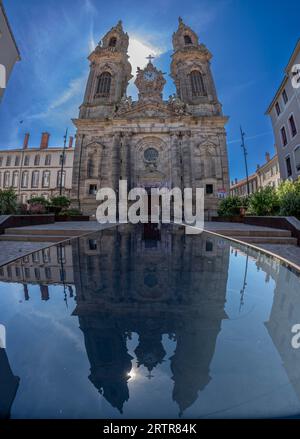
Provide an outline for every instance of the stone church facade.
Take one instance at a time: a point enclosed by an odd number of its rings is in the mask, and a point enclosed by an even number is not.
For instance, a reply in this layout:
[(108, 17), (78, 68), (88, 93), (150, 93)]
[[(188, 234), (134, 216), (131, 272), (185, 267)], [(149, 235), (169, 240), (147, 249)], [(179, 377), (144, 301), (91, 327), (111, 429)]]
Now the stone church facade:
[(209, 218), (216, 214), (220, 196), (229, 192), (229, 180), (225, 125), (228, 117), (223, 116), (221, 104), (219, 103), (210, 67), (211, 54), (204, 44), (199, 44), (198, 35), (180, 19), (177, 31), (173, 35), (173, 50), (171, 66), (171, 75), (176, 87), (176, 94), (163, 101), (163, 89), (166, 82), (164, 74), (154, 66), (150, 56), (147, 66), (143, 69), (138, 68), (135, 83), (139, 92), (137, 102), (126, 95), (127, 86), (132, 76), (128, 53), (129, 36), (124, 32), (121, 21), (107, 33), (89, 57), (90, 71), (83, 102), (80, 108), (79, 117), (73, 121), (77, 129), (76, 143), (73, 168), (73, 184), (72, 193), (73, 205), (78, 207), (85, 213), (94, 215), (98, 204), (95, 195), (97, 190), (104, 187), (111, 187), (117, 191), (121, 179), (128, 181), (128, 189), (135, 187), (143, 187), (147, 189), (154, 187), (204, 188), (205, 196), (205, 217)]

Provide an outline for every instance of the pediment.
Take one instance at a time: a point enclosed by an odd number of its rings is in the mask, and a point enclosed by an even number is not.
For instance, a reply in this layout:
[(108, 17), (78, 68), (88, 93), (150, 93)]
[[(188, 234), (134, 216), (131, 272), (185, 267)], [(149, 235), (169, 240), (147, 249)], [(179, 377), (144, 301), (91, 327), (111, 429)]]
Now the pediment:
[(115, 117), (118, 118), (124, 118), (122, 117), (131, 118), (155, 117), (168, 117), (177, 116), (176, 112), (172, 111), (166, 104), (143, 103), (124, 110), (120, 109), (117, 113)]

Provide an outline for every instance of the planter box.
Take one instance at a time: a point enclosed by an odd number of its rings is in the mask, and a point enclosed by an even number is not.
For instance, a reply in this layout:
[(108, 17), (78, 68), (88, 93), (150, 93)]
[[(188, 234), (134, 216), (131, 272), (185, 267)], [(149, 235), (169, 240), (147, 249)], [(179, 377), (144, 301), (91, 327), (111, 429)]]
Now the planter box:
[(5, 217), (5, 219), (1, 222), (0, 227), (1, 228), (3, 234), (3, 230), (7, 228), (11, 228), (27, 226), (36, 225), (46, 224), (50, 224), (55, 222), (55, 216), (52, 214), (40, 214), (32, 215), (26, 214), (28, 215), (10, 215)]
[(56, 216), (55, 217), (55, 221), (58, 222), (76, 221), (89, 221), (89, 216), (85, 215), (81, 215), (67, 216), (62, 216), (58, 215)]

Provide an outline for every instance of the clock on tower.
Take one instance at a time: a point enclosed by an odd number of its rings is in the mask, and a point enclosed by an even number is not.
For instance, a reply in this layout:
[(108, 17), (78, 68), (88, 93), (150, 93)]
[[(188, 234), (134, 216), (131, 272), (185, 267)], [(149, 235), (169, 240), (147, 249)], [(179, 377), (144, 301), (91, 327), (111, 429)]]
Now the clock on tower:
[(162, 72), (156, 69), (156, 67), (152, 63), (153, 56), (146, 57), (149, 61), (146, 67), (143, 69), (138, 68), (135, 83), (139, 91), (139, 101), (151, 102), (155, 101), (156, 102), (162, 102), (162, 94), (163, 88), (166, 82)]

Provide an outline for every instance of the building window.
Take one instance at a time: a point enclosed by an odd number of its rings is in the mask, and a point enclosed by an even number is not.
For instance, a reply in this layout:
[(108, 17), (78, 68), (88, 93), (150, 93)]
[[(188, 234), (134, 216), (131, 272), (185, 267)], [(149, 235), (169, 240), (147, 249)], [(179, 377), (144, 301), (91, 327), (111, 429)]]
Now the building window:
[(7, 156), (6, 162), (6, 166), (10, 166), (11, 164), (11, 156)]
[(51, 262), (50, 253), (50, 248), (47, 248), (42, 250), (43, 261), (44, 263), (48, 263)]
[(194, 96), (205, 96), (206, 94), (203, 78), (202, 74), (198, 71), (194, 70), (196, 71), (192, 71), (190, 75), (191, 82), (192, 94)]
[(66, 156), (63, 152), (61, 155), (60, 153), (59, 163), (60, 165), (64, 164), (65, 166), (66, 160)]
[(32, 262), (35, 263), (39, 263), (40, 261), (39, 252), (34, 252), (32, 255)]
[(292, 170), (290, 157), (288, 157), (286, 159), (286, 163), (287, 175), (289, 178), (292, 174)]
[(28, 186), (28, 171), (23, 171), (22, 176), (21, 183), (21, 187), (23, 188), (27, 188)]
[(284, 89), (282, 94), (283, 100), (285, 104), (288, 102), (288, 97), (285, 89)]
[(300, 145), (296, 147), (294, 151), (295, 161), (295, 166), (298, 173), (300, 170)]
[(206, 252), (212, 252), (213, 250), (213, 242), (208, 240), (206, 242)]
[(57, 176), (57, 187), (65, 187), (65, 179), (66, 173), (67, 172), (63, 171), (64, 172), (58, 171)]
[(3, 157), (0, 157), (0, 166), (2, 166), (3, 161)]
[(34, 161), (34, 165), (37, 166), (40, 164), (40, 155), (35, 155)]
[(116, 47), (117, 42), (117, 38), (116, 37), (112, 37), (109, 42), (109, 47)]
[(93, 239), (90, 239), (89, 242), (89, 249), (92, 250), (97, 250), (97, 240)]
[(206, 194), (208, 195), (213, 194), (213, 184), (206, 184)]
[(29, 166), (30, 158), (27, 154), (24, 158), (24, 166)]
[(287, 136), (286, 132), (285, 127), (282, 127), (280, 131), (281, 131), (281, 135), (283, 146), (286, 146), (287, 144)]
[(50, 171), (43, 171), (42, 182), (42, 187), (44, 188), (48, 188), (50, 185)]
[(89, 187), (89, 195), (96, 195), (97, 191), (97, 185), (95, 184), (90, 184)]
[(35, 278), (36, 280), (40, 280), (40, 269), (38, 268), (34, 268), (34, 272)]
[(51, 164), (51, 154), (47, 154), (45, 157), (45, 166), (50, 166)]
[(90, 178), (94, 177), (94, 163), (93, 158), (89, 158), (87, 162), (87, 177)]
[(51, 269), (50, 267), (46, 267), (45, 270), (45, 275), (48, 280), (52, 279), (51, 278)]
[(103, 97), (108, 97), (110, 92), (111, 84), (111, 74), (108, 72), (104, 72), (99, 76), (98, 81), (98, 82), (96, 94)]
[(184, 41), (185, 45), (191, 45), (192, 43), (191, 37), (188, 35), (184, 35)]
[(295, 122), (293, 115), (291, 115), (289, 119), (289, 121), (292, 137), (293, 137), (297, 134), (297, 130)]
[(33, 188), (37, 188), (39, 184), (39, 171), (33, 171), (32, 174), (31, 187)]
[(18, 171), (14, 171), (13, 174), (12, 185), (15, 189), (16, 188), (18, 187), (19, 173)]
[(159, 156), (159, 152), (154, 148), (147, 148), (144, 152), (144, 158), (147, 162), (152, 163), (158, 162), (157, 161)]
[(22, 194), (21, 197), (22, 203), (25, 204), (27, 203), (27, 198), (28, 200), (27, 194)]
[(7, 171), (5, 172), (4, 173), (4, 179), (3, 186), (7, 188), (8, 187), (10, 186), (10, 173), (11, 172)]
[(277, 101), (275, 106), (277, 115), (278, 116), (279, 116), (281, 112), (280, 106), (278, 102)]
[(61, 262), (65, 263), (66, 262), (65, 257), (65, 247), (61, 245), (60, 244), (57, 248), (57, 260), (60, 264)]
[(17, 155), (15, 158), (15, 166), (19, 166), (20, 162), (20, 156)]

